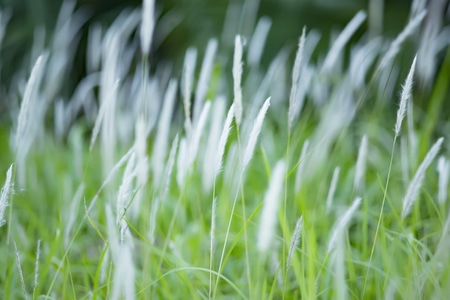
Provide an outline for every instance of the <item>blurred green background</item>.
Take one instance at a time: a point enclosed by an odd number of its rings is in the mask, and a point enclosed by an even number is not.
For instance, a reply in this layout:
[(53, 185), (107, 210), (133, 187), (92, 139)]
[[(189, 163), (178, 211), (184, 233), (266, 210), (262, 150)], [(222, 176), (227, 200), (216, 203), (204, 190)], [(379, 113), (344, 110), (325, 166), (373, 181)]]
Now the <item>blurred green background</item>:
[[(193, 45), (199, 50), (200, 60), (208, 39), (215, 36), (220, 40), (219, 53), (232, 53), (234, 33), (240, 33), (249, 38), (259, 18), (266, 16), (273, 20), (262, 58), (263, 67), (268, 65), (282, 47), (290, 47), (292, 57), (302, 29), (305, 24), (308, 29), (319, 29), (322, 34), (318, 53), (325, 53), (329, 46), (329, 33), (341, 30), (359, 10), (369, 11), (369, 0), (303, 0), (249, 0), (245, 1), (233, 0), (160, 0), (155, 2), (158, 19), (150, 62), (154, 64), (169, 63), (173, 66), (174, 76), (179, 76), (186, 49)], [(50, 45), (62, 0), (0, 0), (0, 8), (11, 15), (0, 50), (1, 80), (0, 120), (4, 121), (6, 113), (7, 90), (17, 88), (11, 84), (15, 74), (20, 70), (28, 73), (32, 64), (30, 55), (35, 33), (40, 28), (45, 28), (46, 35), (42, 45)], [(78, 36), (79, 40), (73, 43), (76, 50), (73, 66), (69, 72), (69, 79), (62, 96), (66, 98), (72, 94), (76, 85), (86, 74), (86, 46), (89, 27), (97, 22), (106, 27), (125, 9), (140, 7), (142, 2), (138, 0), (79, 0), (73, 2), (86, 18)], [(395, 37), (405, 25), (409, 17), (411, 2), (404, 0), (384, 1), (384, 12), (382, 28), (382, 34), (389, 37)], [(359, 36), (367, 30), (367, 24), (360, 31)]]
[[(361, 9), (368, 10), (369, 1), (354, 0), (324, 1), (263, 0), (259, 1), (207, 0), (156, 0), (156, 9), (161, 26), (156, 31), (156, 44), (153, 50), (153, 59), (170, 61), (176, 64), (182, 60), (187, 46), (195, 45), (201, 51), (210, 37), (218, 37), (222, 41), (220, 49), (228, 50), (232, 45), (233, 36), (222, 36), (227, 13), (231, 16), (231, 28), (248, 37), (251, 33), (258, 19), (265, 15), (273, 21), (263, 58), (263, 63), (272, 58), (283, 46), (296, 44), (303, 26), (319, 29), (325, 37), (332, 29), (342, 29), (349, 20)], [(3, 72), (3, 80), (9, 78), (31, 50), (35, 29), (44, 26), (48, 43), (54, 29), (62, 0), (0, 0), (0, 7), (8, 9), (12, 12), (2, 47), (2, 59), (5, 65)], [(140, 7), (142, 0), (77, 0), (76, 6), (85, 10), (88, 20), (81, 31), (80, 52), (82, 50), (89, 26), (94, 23), (110, 24), (119, 13), (128, 7)], [(410, 1), (386, 1), (383, 32), (393, 37), (406, 23), (410, 8)], [(78, 59), (83, 60), (83, 55), (78, 55)], [(328, 42), (326, 38), (322, 38), (322, 42)]]

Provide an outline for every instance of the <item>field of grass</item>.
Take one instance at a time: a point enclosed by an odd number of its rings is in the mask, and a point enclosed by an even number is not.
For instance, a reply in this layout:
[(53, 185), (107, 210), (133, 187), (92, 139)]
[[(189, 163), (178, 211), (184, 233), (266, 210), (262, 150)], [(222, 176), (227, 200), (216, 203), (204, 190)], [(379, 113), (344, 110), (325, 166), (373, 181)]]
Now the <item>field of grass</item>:
[(425, 52), (420, 34), (429, 21), (425, 7), (413, 6), (408, 23), (393, 41), (365, 33), (366, 23), (375, 15), (361, 11), (338, 34), (332, 35), (328, 48), (317, 48), (321, 33), (313, 28), (305, 28), (296, 49), (282, 48), (267, 69), (260, 64), (271, 22), (263, 17), (250, 37), (236, 35), (233, 52), (221, 51), (221, 41), (212, 37), (203, 52), (196, 44), (187, 50), (182, 71), (148, 60), (155, 25), (153, 1), (144, 1), (142, 10), (124, 11), (110, 27), (91, 25), (86, 52), (88, 73), (68, 100), (60, 97), (74, 57), (72, 42), (82, 22), (68, 1), (62, 9), (51, 47), (41, 49), (38, 42), (30, 54), (32, 68), (20, 71), (5, 91), (11, 123), (0, 128), (0, 299), (416, 299), (445, 299), (450, 293), (450, 219), (448, 215), (449, 125), (446, 115), (450, 77), (450, 52), (438, 32), (429, 38)]

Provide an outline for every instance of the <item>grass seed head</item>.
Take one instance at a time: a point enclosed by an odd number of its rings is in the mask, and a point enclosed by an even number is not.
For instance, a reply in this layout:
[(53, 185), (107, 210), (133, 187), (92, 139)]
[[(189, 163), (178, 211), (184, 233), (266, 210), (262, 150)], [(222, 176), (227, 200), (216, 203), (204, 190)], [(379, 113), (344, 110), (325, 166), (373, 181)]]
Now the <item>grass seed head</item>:
[(140, 31), (141, 49), (143, 56), (149, 56), (152, 41), (155, 24), (154, 10), (155, 0), (143, 0), (142, 17), (142, 21)]
[(432, 147), (428, 152), (424, 159), (417, 170), (412, 180), (409, 185), (405, 196), (403, 200), (402, 219), (404, 219), (410, 212), (413, 205), (417, 199), (419, 192), (421, 185), (422, 187), (423, 180), (425, 176), (425, 172), (432, 162), (437, 155), (443, 142), (442, 136)]
[(414, 73), (416, 62), (416, 58), (418, 57), (415, 57), (411, 66), (411, 68), (408, 75), (402, 90), (400, 103), (399, 106), (397, 113), (397, 119), (395, 127), (395, 136), (399, 136), (400, 131), (401, 127), (402, 121), (406, 113), (408, 102), (410, 102), (412, 97), (412, 90)]
[(0, 227), (4, 225), (6, 223), (5, 216), (6, 208), (8, 205), (8, 201), (12, 194), (14, 190), (14, 185), (12, 179), (12, 171), (13, 165), (11, 165), (7, 171), (6, 176), (5, 184), (1, 190), (0, 197)]
[(275, 166), (272, 173), (267, 191), (264, 200), (258, 233), (258, 240), (257, 244), (258, 250), (262, 253), (267, 253), (270, 247), (274, 243), (275, 230), (278, 214), (278, 209), (282, 194), (282, 190), (286, 168), (284, 160), (280, 160)]
[(241, 124), (242, 114), (242, 91), (241, 87), (242, 71), (242, 55), (243, 49), (242, 40), (238, 34), (235, 38), (235, 45), (233, 65), (233, 69), (232, 74), (233, 72), (234, 93), (235, 115), (236, 124), (239, 126)]

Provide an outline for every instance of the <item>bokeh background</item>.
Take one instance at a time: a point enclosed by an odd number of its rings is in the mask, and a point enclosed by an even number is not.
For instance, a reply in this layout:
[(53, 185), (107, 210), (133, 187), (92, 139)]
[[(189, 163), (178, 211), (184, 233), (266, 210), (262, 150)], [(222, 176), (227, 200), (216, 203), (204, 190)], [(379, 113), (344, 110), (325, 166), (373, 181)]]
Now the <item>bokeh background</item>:
[[(208, 39), (215, 37), (219, 39), (219, 53), (232, 54), (234, 34), (239, 33), (246, 37), (250, 37), (258, 20), (265, 15), (272, 21), (261, 63), (262, 67), (267, 66), (270, 62), (283, 47), (288, 47), (293, 58), (297, 41), (303, 27), (320, 30), (322, 37), (316, 55), (325, 54), (330, 44), (330, 35), (342, 29), (359, 10), (372, 11), (379, 9), (383, 11), (379, 19), (369, 17), (369, 22), (365, 24), (354, 38), (358, 38), (368, 30), (370, 34), (394, 38), (402, 29), (408, 21), (412, 1), (402, 0), (383, 1), (373, 0), (244, 0), (156, 0), (156, 11), (158, 19), (150, 61), (151, 65), (166, 63), (172, 66), (173, 76), (179, 76), (186, 49), (193, 44), (198, 50), (201, 59)], [(3, 124), (9, 122), (7, 114), (8, 104), (7, 90), (16, 88), (14, 82), (19, 70), (29, 71), (34, 61), (33, 52), (33, 45), (39, 44), (42, 49), (51, 45), (54, 32), (63, 0), (0, 0), (0, 7), (2, 11), (2, 22), (8, 21), (0, 51), (1, 92), (0, 107), (0, 119)], [(141, 0), (72, 0), (81, 20), (82, 26), (73, 41), (73, 62), (67, 71), (67, 76), (61, 96), (66, 98), (73, 93), (77, 83), (86, 76), (86, 47), (89, 28), (94, 24), (100, 24), (106, 27), (125, 9), (133, 9), (141, 6)], [(442, 11), (441, 15), (444, 25), (448, 23), (449, 9), (448, 0), (436, 0), (442, 2)], [(405, 73), (410, 62), (409, 59), (403, 63)], [(420, 38), (416, 39), (408, 43), (418, 43)], [(403, 53), (408, 54), (408, 46)]]

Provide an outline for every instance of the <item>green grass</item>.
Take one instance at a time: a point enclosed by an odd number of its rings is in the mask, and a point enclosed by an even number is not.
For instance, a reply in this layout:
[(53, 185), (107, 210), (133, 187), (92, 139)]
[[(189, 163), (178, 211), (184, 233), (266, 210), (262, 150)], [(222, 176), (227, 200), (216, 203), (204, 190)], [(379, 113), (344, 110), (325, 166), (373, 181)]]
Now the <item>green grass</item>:
[[(233, 121), (226, 145), (221, 172), (214, 175), (214, 185), (205, 189), (203, 167), (214, 169), (215, 159), (208, 156), (208, 136), (221, 135), (224, 119), (233, 99), (231, 73), (225, 58), (232, 59), (232, 53), (220, 53), (215, 61), (206, 101), (211, 104), (205, 127), (200, 135), (198, 152), (191, 152), (193, 139), (184, 128), (182, 80), (175, 97), (180, 104), (168, 115), (168, 121), (158, 117), (168, 82), (164, 72), (148, 75), (147, 59), (140, 61), (140, 51), (127, 44), (119, 52), (134, 51), (136, 64), (143, 66), (144, 71), (127, 67), (116, 87), (107, 79), (99, 84), (99, 93), (93, 93), (93, 108), (116, 92), (117, 111), (106, 111), (98, 139), (93, 148), (89, 148), (94, 122), (85, 112), (67, 126), (67, 135), (62, 139), (32, 113), (26, 121), (31, 128), (45, 128), (42, 134), (27, 131), (22, 140), (35, 139), (25, 158), (18, 158), (13, 139), (17, 125), (0, 128), (0, 182), (5, 182), (7, 168), (13, 163), (14, 194), (9, 195), (4, 217), (6, 222), (0, 229), (0, 299), (108, 299), (113, 298), (162, 299), (317, 299), (445, 299), (449, 292), (450, 266), (447, 255), (450, 228), (447, 200), (438, 202), (439, 178), (435, 160), (428, 168), (417, 199), (408, 215), (402, 219), (402, 203), (410, 182), (427, 152), (440, 136), (445, 136), (440, 154), (448, 158), (448, 122), (440, 111), (448, 96), (450, 51), (439, 67), (426, 110), (407, 114), (398, 136), (394, 132), (397, 105), (404, 78), (389, 77), (388, 82), (394, 85), (394, 93), (389, 93), (388, 84), (380, 84), (376, 68), (387, 51), (378, 49), (361, 86), (353, 85), (354, 78), (344, 60), (339, 58), (331, 70), (321, 71), (321, 60), (304, 60), (299, 85), (312, 73), (304, 104), (289, 133), (288, 122), (291, 64), (280, 61), (280, 72), (260, 87), (267, 70), (246, 66), (244, 47), (243, 120), (240, 126)], [(257, 111), (269, 95), (272, 99), (249, 164), (243, 170), (242, 162)], [(270, 219), (261, 219), (264, 206), (275, 198), (277, 204), (272, 212), (276, 221), (268, 250), (260, 250), (260, 225)], [(134, 123), (143, 116), (156, 124), (145, 138), (145, 153), (139, 153), (139, 144), (117, 168), (111, 169), (141, 136)], [(369, 139), (361, 189), (354, 188), (359, 147), (364, 134)], [(44, 75), (43, 83), (33, 92), (32, 108), (38, 108), (52, 82), (47, 82)], [(298, 217), (303, 217), (300, 240), (293, 252), (291, 264), (286, 264)], [(341, 168), (330, 208), (326, 202), (335, 167)], [(413, 93), (412, 103), (422, 103), (427, 91)], [(144, 184), (140, 184), (139, 166), (149, 165)], [(275, 178), (274, 167), (279, 162), (285, 169), (281, 178)], [(282, 183), (278, 195), (268, 192), (278, 179)], [(223, 110), (219, 110), (218, 97), (221, 93), (228, 97)], [(106, 60), (101, 70), (111, 71), (109, 63), (120, 65), (123, 61)], [(303, 167), (300, 189), (295, 188), (298, 167)], [(306, 140), (311, 143), (303, 160), (298, 160)], [(48, 65), (59, 62), (53, 48), (50, 52)], [(134, 24), (126, 37), (138, 42), (133, 33), (140, 29)], [(198, 58), (195, 86), (208, 83), (201, 82)], [(215, 223), (213, 253), (211, 249), (211, 223)], [(359, 196), (361, 201), (352, 214), (348, 210)], [(335, 233), (338, 237), (333, 249), (329, 250), (330, 239)], [(128, 83), (136, 77), (139, 88), (132, 90)], [(157, 151), (162, 151), (162, 161), (151, 161)], [(162, 132), (165, 146), (161, 148), (157, 136)], [(314, 49), (321, 57), (328, 49)], [(106, 57), (112, 51), (106, 47), (101, 54)], [(111, 27), (108, 34), (114, 35), (119, 29)], [(218, 200), (213, 218), (214, 197)], [(215, 122), (219, 125), (220, 131), (213, 131)], [(363, 36), (358, 45), (367, 45)], [(199, 130), (194, 119), (194, 134)], [(345, 52), (351, 62), (354, 56)], [(102, 99), (105, 91), (112, 92)]]

